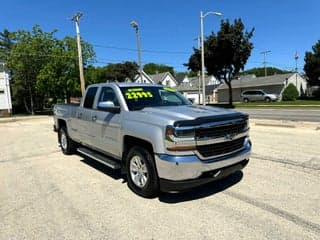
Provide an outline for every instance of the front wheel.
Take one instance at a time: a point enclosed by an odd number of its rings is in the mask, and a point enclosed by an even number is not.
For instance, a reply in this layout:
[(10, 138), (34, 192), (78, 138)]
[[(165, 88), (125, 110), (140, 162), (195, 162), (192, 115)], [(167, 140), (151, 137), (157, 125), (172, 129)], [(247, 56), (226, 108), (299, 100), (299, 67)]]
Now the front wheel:
[(76, 143), (68, 136), (67, 129), (64, 127), (59, 128), (58, 137), (61, 149), (64, 154), (69, 155), (75, 152), (76, 148)]
[(149, 198), (156, 197), (159, 192), (159, 182), (155, 165), (153, 157), (149, 151), (141, 147), (136, 146), (136, 147), (131, 148), (126, 158), (126, 169), (128, 181), (128, 185), (131, 190), (137, 194), (143, 197)]
[(271, 102), (271, 99), (268, 97), (266, 97), (265, 100), (267, 102)]

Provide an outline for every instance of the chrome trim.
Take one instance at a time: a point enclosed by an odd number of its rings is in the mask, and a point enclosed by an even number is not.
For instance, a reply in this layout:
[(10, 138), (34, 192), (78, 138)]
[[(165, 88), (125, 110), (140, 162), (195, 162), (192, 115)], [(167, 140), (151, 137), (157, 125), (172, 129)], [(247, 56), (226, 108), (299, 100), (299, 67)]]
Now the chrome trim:
[(176, 181), (195, 179), (197, 178), (204, 172), (221, 168), (235, 164), (245, 159), (249, 159), (251, 151), (251, 143), (249, 139), (247, 140), (243, 150), (233, 154), (228, 154), (227, 156), (217, 157), (212, 158), (207, 161), (203, 161), (196, 155), (178, 156), (174, 155), (160, 154), (155, 154), (155, 160), (159, 178)]
[(226, 142), (238, 139), (242, 137), (244, 137), (248, 135), (249, 133), (249, 128), (247, 128), (244, 132), (237, 134), (236, 134), (230, 138), (226, 139), (226, 136), (221, 137), (217, 138), (207, 138), (203, 140), (202, 139), (198, 140), (197, 138), (196, 143), (198, 146), (209, 145), (219, 143)]
[(167, 136), (165, 136), (166, 149), (171, 148), (177, 146), (181, 147), (192, 146), (196, 146), (196, 145), (200, 146), (213, 144), (218, 143), (226, 142), (243, 137), (248, 136), (249, 134), (249, 124), (248, 119), (242, 119), (236, 118), (238, 119), (233, 119), (229, 120), (213, 122), (203, 124), (196, 126), (186, 126), (180, 127), (166, 126), (168, 127), (172, 127), (175, 133), (175, 129), (176, 131), (191, 130), (202, 129), (211, 128), (219, 126), (220, 127), (231, 126), (235, 124), (240, 123), (245, 121), (247, 124), (247, 128), (243, 130), (244, 131), (233, 136), (231, 136), (231, 139), (226, 139), (226, 136), (220, 137), (214, 137), (202, 139), (200, 138), (196, 139), (196, 136), (192, 137), (178, 137), (173, 135)]

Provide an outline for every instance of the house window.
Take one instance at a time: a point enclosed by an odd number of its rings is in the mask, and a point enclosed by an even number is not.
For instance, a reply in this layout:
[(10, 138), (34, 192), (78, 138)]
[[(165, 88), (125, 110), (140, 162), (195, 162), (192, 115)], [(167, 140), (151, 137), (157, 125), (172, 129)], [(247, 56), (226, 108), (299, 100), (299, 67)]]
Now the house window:
[(4, 94), (5, 93), (3, 89), (0, 89), (0, 94)]
[(169, 86), (170, 86), (170, 80), (166, 80), (166, 85)]

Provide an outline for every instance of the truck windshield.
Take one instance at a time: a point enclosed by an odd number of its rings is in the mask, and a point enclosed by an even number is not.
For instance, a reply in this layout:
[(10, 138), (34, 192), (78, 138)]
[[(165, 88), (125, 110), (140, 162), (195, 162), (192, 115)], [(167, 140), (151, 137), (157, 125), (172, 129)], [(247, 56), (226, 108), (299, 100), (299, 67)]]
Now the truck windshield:
[(137, 86), (139, 87), (122, 87), (120, 88), (125, 99), (128, 107), (130, 111), (140, 110), (146, 107), (151, 107), (172, 106), (187, 105), (191, 105), (191, 102), (182, 95), (174, 90), (170, 88), (158, 86), (141, 86), (143, 87)]

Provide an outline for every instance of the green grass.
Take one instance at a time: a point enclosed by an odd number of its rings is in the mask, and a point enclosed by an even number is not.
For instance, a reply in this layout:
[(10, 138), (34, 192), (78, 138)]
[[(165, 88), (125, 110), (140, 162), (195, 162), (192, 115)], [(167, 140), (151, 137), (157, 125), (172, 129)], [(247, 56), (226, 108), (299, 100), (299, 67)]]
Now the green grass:
[(269, 103), (265, 102), (259, 102), (239, 103), (234, 103), (235, 107), (238, 108), (246, 108), (265, 107), (274, 107), (293, 108), (320, 108), (320, 100), (298, 100), (294, 101), (290, 101), (272, 102)]

